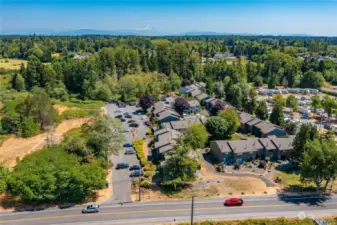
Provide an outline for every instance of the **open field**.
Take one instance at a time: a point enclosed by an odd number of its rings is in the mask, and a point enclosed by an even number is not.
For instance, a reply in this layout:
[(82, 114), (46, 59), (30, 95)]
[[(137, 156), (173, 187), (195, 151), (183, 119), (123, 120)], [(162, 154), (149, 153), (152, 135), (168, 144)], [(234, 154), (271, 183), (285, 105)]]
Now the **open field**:
[(14, 70), (20, 69), (21, 62), (22, 63), (24, 63), (25, 67), (27, 66), (27, 62), (26, 60), (16, 59), (0, 59), (0, 68)]
[[(20, 138), (11, 136), (5, 140), (0, 148), (0, 163), (6, 167), (14, 167), (17, 163), (17, 159), (22, 159), (26, 155), (39, 150), (46, 146), (46, 141), (47, 133), (43, 133), (36, 136), (29, 138)], [(70, 130), (80, 127), (85, 123), (86, 123), (92, 118), (82, 118), (80, 119), (66, 120), (60, 123), (55, 130), (54, 139), (55, 143), (60, 143), (63, 138), (63, 135)]]

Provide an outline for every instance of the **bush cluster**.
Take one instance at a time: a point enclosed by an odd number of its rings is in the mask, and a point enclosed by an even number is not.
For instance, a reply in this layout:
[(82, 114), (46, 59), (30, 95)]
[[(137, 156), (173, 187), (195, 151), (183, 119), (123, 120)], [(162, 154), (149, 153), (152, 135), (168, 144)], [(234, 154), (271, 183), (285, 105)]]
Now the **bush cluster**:
[(133, 146), (137, 154), (137, 156), (139, 160), (142, 167), (144, 167), (148, 165), (149, 163), (145, 156), (143, 151), (144, 141), (143, 139), (139, 139), (133, 142)]

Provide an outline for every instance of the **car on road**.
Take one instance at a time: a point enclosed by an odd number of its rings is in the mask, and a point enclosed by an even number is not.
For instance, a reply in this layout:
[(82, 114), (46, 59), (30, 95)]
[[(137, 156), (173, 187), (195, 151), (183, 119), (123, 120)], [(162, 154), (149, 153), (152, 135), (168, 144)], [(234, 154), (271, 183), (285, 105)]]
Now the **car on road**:
[(123, 147), (133, 147), (133, 144), (131, 143), (127, 143), (123, 144)]
[(98, 213), (100, 210), (100, 206), (98, 205), (87, 205), (89, 206), (85, 206), (82, 210), (82, 213)]
[(227, 206), (242, 206), (244, 202), (242, 199), (236, 198), (229, 198), (231, 199), (226, 199), (224, 205)]
[(140, 170), (136, 170), (132, 172), (131, 171), (130, 177), (139, 177), (144, 176), (144, 172)]
[(139, 170), (142, 168), (138, 165), (134, 165), (130, 167), (129, 170), (131, 171), (135, 170)]
[(129, 164), (125, 163), (118, 163), (116, 167), (117, 170), (122, 169), (124, 169), (129, 168)]
[(124, 154), (127, 155), (131, 155), (136, 154), (136, 151), (134, 149), (130, 148), (131, 149), (127, 149)]
[(130, 127), (138, 128), (139, 126), (139, 124), (137, 123), (133, 123), (129, 124), (129, 128)]

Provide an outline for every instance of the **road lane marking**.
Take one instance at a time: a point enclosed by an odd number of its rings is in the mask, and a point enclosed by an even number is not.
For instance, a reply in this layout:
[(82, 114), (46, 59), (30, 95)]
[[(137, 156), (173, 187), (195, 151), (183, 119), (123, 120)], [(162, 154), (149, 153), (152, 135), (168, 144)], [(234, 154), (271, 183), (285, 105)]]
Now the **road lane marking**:
[[(97, 214), (90, 214), (91, 216), (110, 215), (123, 215), (131, 213), (135, 214), (136, 213), (149, 213), (170, 212), (174, 212), (189, 211), (192, 209), (188, 208), (182, 208), (180, 209), (173, 209), (151, 210), (141, 210), (137, 211), (111, 212), (101, 212)], [(34, 221), (45, 220), (56, 219), (69, 218), (73, 217), (74, 218), (78, 217), (89, 216), (89, 214), (84, 214), (86, 215), (81, 214), (76, 214), (65, 215), (55, 216), (40, 217), (30, 218), (16, 219), (10, 220), (0, 221), (0, 224), (10, 223), (17, 222)], [(212, 211), (224, 209), (225, 210), (237, 209), (256, 208), (263, 208), (276, 207), (289, 206), (289, 204), (277, 204), (273, 205), (253, 206), (229, 207), (219, 207), (199, 208), (195, 208), (195, 211)], [(337, 202), (329, 202), (331, 203), (326, 203), (323, 205), (333, 205), (333, 204), (337, 205)], [(294, 206), (300, 206), (298, 205), (291, 205)]]

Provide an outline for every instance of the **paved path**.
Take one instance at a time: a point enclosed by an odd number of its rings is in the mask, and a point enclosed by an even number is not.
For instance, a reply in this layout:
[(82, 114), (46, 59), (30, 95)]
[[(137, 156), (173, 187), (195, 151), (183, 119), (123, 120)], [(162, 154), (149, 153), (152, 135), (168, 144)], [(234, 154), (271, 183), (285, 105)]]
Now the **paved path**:
[[(101, 205), (101, 211), (96, 214), (81, 214), (81, 208), (77, 207), (61, 210), (48, 210), (36, 212), (0, 214), (0, 224), (23, 225), (72, 224), (79, 225), (93, 224), (97, 225), (102, 224), (138, 224), (168, 224), (176, 222), (189, 221), (191, 208), (191, 201), (174, 201), (172, 202), (142, 203), (132, 203), (120, 205)], [(244, 199), (244, 206), (240, 207), (227, 207), (223, 206), (223, 199), (195, 200), (195, 221), (201, 220), (220, 219), (226, 220), (233, 219), (262, 218), (280, 217), (317, 216), (333, 216), (337, 215), (337, 196), (333, 196), (329, 198), (272, 196), (267, 197), (248, 197)]]
[[(131, 201), (131, 188), (132, 180), (133, 179), (129, 178), (130, 172), (128, 169), (118, 170), (113, 169), (113, 174), (112, 172), (113, 180), (113, 195), (112, 199), (111, 199), (106, 202), (113, 203), (125, 203)], [(141, 119), (142, 115), (133, 115), (132, 121), (133, 119), (139, 124), (139, 128), (137, 128), (137, 135), (138, 136), (134, 137), (131, 132), (125, 133), (126, 142), (130, 142), (131, 143), (135, 140), (146, 136), (147, 127), (142, 123), (144, 123)], [(111, 156), (111, 160), (115, 167), (119, 163), (128, 163), (130, 166), (135, 165), (140, 165), (136, 155), (124, 155), (125, 149), (121, 149), (118, 156)], [(131, 114), (140, 109), (136, 107), (132, 106), (128, 106), (125, 108), (119, 108), (114, 104), (106, 104), (106, 110), (107, 114), (114, 118), (117, 115), (123, 114), (123, 113), (127, 112)], [(125, 128), (129, 128), (127, 121), (123, 123)], [(121, 110), (121, 113), (116, 113), (116, 110)]]

